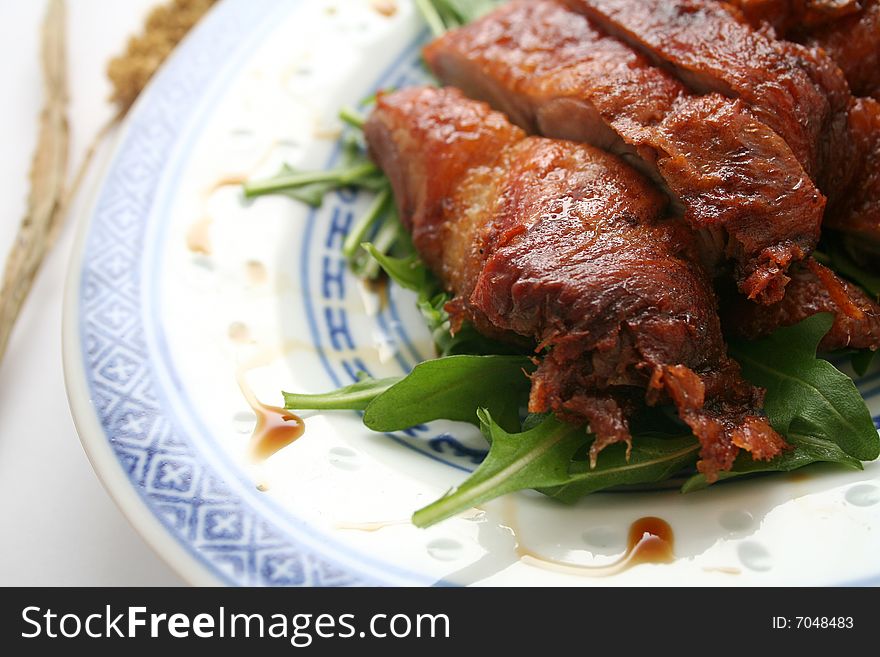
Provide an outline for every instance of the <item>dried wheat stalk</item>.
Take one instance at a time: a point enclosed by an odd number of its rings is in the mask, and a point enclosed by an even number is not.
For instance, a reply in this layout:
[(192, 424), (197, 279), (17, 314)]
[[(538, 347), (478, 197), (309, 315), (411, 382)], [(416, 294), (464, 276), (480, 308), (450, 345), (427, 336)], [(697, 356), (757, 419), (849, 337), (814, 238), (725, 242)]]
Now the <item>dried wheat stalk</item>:
[(125, 115), (156, 71), (180, 41), (217, 0), (174, 0), (154, 8), (147, 17), (142, 33), (131, 38), (124, 53), (109, 62), (107, 73), (113, 87), (111, 99), (119, 111), (97, 133), (90, 144), (67, 192), (65, 188), (69, 135), (66, 111), (68, 95), (65, 63), (64, 0), (51, 0), (43, 28), (43, 64), (46, 99), (41, 118), (39, 139), (30, 176), (31, 186), (27, 212), (7, 261), (0, 297), (0, 363), (5, 352), (13, 327), (42, 262), (54, 242), (70, 204), (87, 172), (100, 144)]
[(0, 296), (0, 360), (5, 352), (13, 326), (51, 242), (51, 236), (61, 218), (67, 169), (69, 142), (69, 130), (67, 114), (68, 94), (66, 71), (65, 8), (62, 0), (50, 0), (42, 31), (42, 64), (45, 94), (44, 106), (40, 118), (39, 135), (30, 173), (30, 190), (27, 210), (7, 261)]

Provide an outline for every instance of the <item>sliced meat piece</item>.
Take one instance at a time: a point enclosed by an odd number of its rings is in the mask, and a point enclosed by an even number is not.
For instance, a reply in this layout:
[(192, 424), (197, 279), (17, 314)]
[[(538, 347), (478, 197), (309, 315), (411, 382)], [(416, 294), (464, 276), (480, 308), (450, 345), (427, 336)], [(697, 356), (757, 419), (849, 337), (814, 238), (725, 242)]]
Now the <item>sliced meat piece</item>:
[(821, 48), (843, 71), (854, 95), (880, 97), (880, 0), (730, 0), (753, 26), (771, 25), (778, 36), (812, 47)]
[(759, 306), (743, 302), (738, 298), (732, 298), (722, 306), (724, 328), (728, 335), (735, 335), (747, 339), (755, 339), (769, 335), (779, 328), (793, 325), (815, 314), (826, 312), (835, 315), (834, 325), (820, 344), (820, 350), (828, 352), (848, 348), (877, 350), (880, 346), (880, 306), (859, 288), (839, 278), (830, 269), (810, 260), (791, 269), (792, 280), (786, 290), (785, 298), (779, 303), (769, 306)]
[(861, 162), (863, 166), (862, 173), (852, 187), (850, 194), (828, 213), (824, 226), (845, 233), (850, 239), (851, 248), (866, 254), (866, 258), (873, 261), (873, 269), (880, 272), (880, 103), (870, 98), (858, 99), (850, 115), (850, 129), (859, 150)]
[(796, 38), (809, 46), (820, 48), (838, 64), (846, 76), (853, 94), (860, 96), (870, 96), (880, 100), (880, 0), (865, 0), (865, 7), (863, 11), (849, 16), (842, 20), (815, 28), (796, 32)]
[(787, 41), (777, 40), (771, 33), (755, 29), (730, 5), (709, 0), (564, 0), (567, 5), (591, 18), (604, 30), (623, 39), (658, 63), (674, 71), (680, 79), (697, 92), (716, 92), (745, 101), (759, 119), (784, 139), (822, 191), (833, 200), (834, 194), (845, 189), (852, 176), (853, 159), (847, 131), (847, 112), (853, 100), (840, 69), (824, 54)]
[(861, 10), (865, 0), (728, 0), (729, 4), (736, 6), (753, 26), (758, 27), (765, 23), (770, 25), (782, 36), (794, 30), (799, 30), (821, 26), (834, 22), (842, 18), (856, 14)]
[(486, 104), (470, 100), (454, 89), (410, 88), (380, 97), (364, 129), (372, 155), (391, 179), (404, 223), (412, 231), (416, 246), (455, 298), (448, 311), (487, 332), (508, 331), (534, 339), (541, 359), (532, 379), (530, 410), (588, 422), (596, 436), (594, 460), (602, 446), (631, 439), (626, 419), (634, 399), (650, 403), (672, 402), (702, 442), (700, 468), (710, 479), (731, 465), (740, 447), (760, 458), (771, 458), (786, 446), (760, 414), (761, 393), (743, 381), (737, 365), (727, 357), (710, 280), (693, 258), (691, 235), (681, 222), (663, 220), (665, 199), (648, 181), (618, 158), (580, 143), (525, 136)]
[(442, 36), (425, 48), (425, 58), (438, 78), (476, 98), (486, 100), (528, 131), (554, 137), (587, 142), (620, 155), (661, 184), (682, 207), (686, 221), (701, 234), (703, 261), (712, 266), (730, 257), (735, 264), (735, 277), (742, 293), (766, 304), (781, 299), (788, 265), (807, 256), (818, 240), (825, 201), (786, 143), (775, 132), (757, 120), (744, 104), (715, 93), (694, 97), (677, 79), (653, 65), (622, 42), (599, 32), (586, 18), (551, 0), (511, 2), (478, 21)]

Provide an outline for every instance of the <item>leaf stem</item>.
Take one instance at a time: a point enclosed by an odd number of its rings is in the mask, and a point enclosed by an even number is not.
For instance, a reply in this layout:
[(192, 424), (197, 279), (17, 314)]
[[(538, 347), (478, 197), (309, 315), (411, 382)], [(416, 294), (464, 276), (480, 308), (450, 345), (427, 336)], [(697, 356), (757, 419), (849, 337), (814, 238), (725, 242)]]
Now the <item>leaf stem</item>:
[(335, 183), (340, 187), (351, 185), (359, 179), (377, 173), (379, 169), (371, 162), (365, 162), (353, 166), (306, 172), (298, 172), (259, 181), (248, 182), (244, 184), (244, 193), (246, 198), (251, 198), (265, 194), (304, 186), (316, 183), (329, 182)]
[(339, 118), (348, 125), (354, 128), (362, 130), (366, 121), (365, 117), (354, 109), (350, 107), (343, 107), (339, 113)]
[(320, 394), (283, 393), (286, 409), (295, 410), (364, 410), (371, 401), (400, 381), (404, 377), (389, 377), (389, 378), (370, 381), (365, 385), (355, 384), (342, 389)]
[(442, 36), (447, 30), (445, 23), (431, 0), (414, 0), (419, 11), (431, 30), (432, 34), (436, 37)]
[(369, 232), (379, 218), (383, 215), (390, 200), (391, 195), (389, 187), (385, 187), (376, 196), (373, 202), (367, 211), (358, 221), (347, 236), (342, 247), (342, 253), (346, 258), (351, 259), (358, 251), (362, 242), (366, 241)]

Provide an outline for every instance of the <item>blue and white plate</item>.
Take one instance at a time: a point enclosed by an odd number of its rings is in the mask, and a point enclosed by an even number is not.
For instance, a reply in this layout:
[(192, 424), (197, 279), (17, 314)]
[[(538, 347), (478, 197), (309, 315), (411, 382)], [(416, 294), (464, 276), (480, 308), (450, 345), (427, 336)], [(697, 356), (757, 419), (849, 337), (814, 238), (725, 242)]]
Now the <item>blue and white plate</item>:
[[(433, 353), (410, 294), (392, 287), (385, 304), (347, 272), (338, 249), (353, 220), (371, 201), (365, 195), (333, 194), (318, 211), (279, 196), (244, 204), (236, 180), (273, 174), (284, 162), (307, 169), (332, 166), (339, 156), (337, 111), (382, 87), (400, 87), (424, 80), (418, 52), (427, 35), (410, 1), (368, 0), (225, 0), (194, 31), (145, 92), (129, 118), (97, 195), (72, 265), (65, 311), (65, 364), (70, 400), (83, 443), (107, 488), (148, 542), (191, 583), (256, 585), (463, 584), (520, 585), (821, 584), (877, 581), (880, 574), (880, 468), (875, 463), (856, 473), (821, 467), (799, 473), (731, 484), (685, 496), (675, 492), (597, 494), (570, 508), (533, 493), (516, 494), (424, 531), (409, 525), (410, 514), (462, 480), (484, 454), (485, 443), (471, 427), (440, 423), (392, 436), (365, 431), (355, 413), (311, 415), (304, 437), (259, 464), (248, 455), (255, 418), (250, 402), (281, 404), (280, 391), (321, 392), (346, 383), (361, 369), (377, 375), (399, 374)], [(638, 565), (611, 577), (588, 567), (611, 563), (623, 552), (628, 527), (643, 515), (663, 517), (675, 531), (675, 563)], [(880, 374), (859, 383), (880, 413)]]

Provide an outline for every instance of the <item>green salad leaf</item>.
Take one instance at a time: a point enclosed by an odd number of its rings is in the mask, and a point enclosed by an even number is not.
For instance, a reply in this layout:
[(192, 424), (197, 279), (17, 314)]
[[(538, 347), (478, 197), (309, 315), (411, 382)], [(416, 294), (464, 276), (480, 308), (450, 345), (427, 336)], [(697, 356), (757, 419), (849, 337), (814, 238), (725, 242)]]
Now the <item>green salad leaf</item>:
[(876, 362), (879, 351), (862, 350), (855, 353), (851, 356), (851, 364), (855, 372), (859, 376), (865, 376), (871, 369), (874, 363)]
[(413, 522), (416, 526), (427, 527), (464, 511), (476, 505), (514, 491), (532, 488), (562, 486), (569, 480), (569, 465), (574, 454), (586, 441), (586, 434), (583, 428), (564, 423), (551, 416), (527, 432), (510, 434), (498, 425), (487, 410), (481, 409), (477, 414), (484, 431), (490, 438), (490, 448), (486, 457), (476, 471), (459, 487), (450, 491), (440, 499), (414, 513)]
[(457, 355), (425, 361), (417, 365), (405, 376), (376, 379), (366, 377), (355, 383), (324, 394), (283, 393), (286, 410), (364, 410), (364, 425), (373, 430), (383, 432), (400, 431), (438, 419), (478, 423), (477, 411), (481, 408), (489, 409), (506, 427), (520, 428), (519, 410), (528, 395), (529, 381), (527, 374), (534, 367), (528, 357), (493, 355), (489, 356)]
[(596, 467), (591, 469), (588, 461), (578, 461), (571, 465), (567, 482), (553, 488), (542, 488), (541, 492), (562, 502), (573, 503), (591, 493), (612, 487), (661, 482), (695, 464), (701, 446), (692, 435), (672, 437), (668, 436), (636, 435), (633, 439), (632, 450), (627, 460), (625, 444), (618, 444), (607, 447), (601, 453)]
[(438, 286), (430, 273), (424, 265), (418, 255), (413, 251), (404, 257), (395, 257), (383, 252), (372, 243), (366, 242), (361, 245), (394, 282), (404, 288), (420, 293), (428, 294)]
[(809, 318), (794, 326), (780, 329), (767, 338), (755, 342), (736, 341), (730, 343), (730, 354), (742, 365), (743, 373), (749, 381), (766, 389), (765, 410), (774, 428), (785, 436), (808, 436), (838, 445), (847, 454), (859, 460), (874, 460), (880, 453), (880, 438), (871, 416), (853, 381), (830, 363), (816, 357), (817, 346), (833, 323), (833, 316), (822, 313)]
[(303, 201), (314, 206), (319, 206), (327, 192), (346, 187), (355, 187), (374, 190), (379, 189), (387, 185), (385, 177), (371, 161), (361, 161), (325, 170), (313, 171), (301, 171), (284, 164), (277, 175), (266, 179), (246, 182), (243, 187), (246, 199), (269, 194), (281, 193)]
[[(719, 481), (747, 475), (777, 471), (791, 471), (814, 463), (823, 462), (836, 463), (848, 468), (856, 470), (863, 469), (861, 461), (847, 454), (836, 444), (830, 441), (810, 436), (800, 436), (790, 433), (786, 438), (793, 449), (789, 450), (769, 461), (755, 461), (747, 454), (740, 454), (731, 470), (717, 473)], [(696, 474), (688, 479), (682, 487), (682, 492), (687, 493), (702, 489), (709, 485), (704, 475)]]
[(828, 244), (829, 257), (830, 261), (827, 265), (837, 272), (861, 286), (875, 300), (880, 298), (880, 274), (872, 272), (861, 266), (854, 260), (843, 243), (838, 240)]
[(543, 416), (538, 423), (518, 433), (509, 433), (499, 426), (485, 409), (478, 412), (483, 431), (490, 442), (490, 449), (482, 464), (463, 484), (414, 514), (413, 521), (417, 526), (426, 527), (501, 495), (519, 490), (534, 489), (562, 502), (572, 503), (592, 492), (617, 486), (650, 483), (661, 481), (695, 463), (700, 446), (692, 436), (637, 436), (628, 460), (625, 445), (617, 444), (603, 450), (596, 467), (592, 469), (588, 462), (575, 456), (586, 450), (593, 438), (582, 427), (561, 422), (552, 415)]
[(530, 383), (526, 373), (534, 369), (531, 360), (520, 356), (489, 356), (457, 355), (426, 361), (419, 364), (405, 377), (373, 400), (365, 409), (364, 424), (372, 430), (384, 432), (402, 430), (438, 419), (477, 423), (477, 409), (487, 408), (501, 425), (513, 431), (519, 428), (519, 410), (528, 395)]
[(416, 0), (416, 5), (427, 23), (434, 36), (439, 36), (452, 29), (462, 26), (479, 18), (501, 4), (504, 0)]

